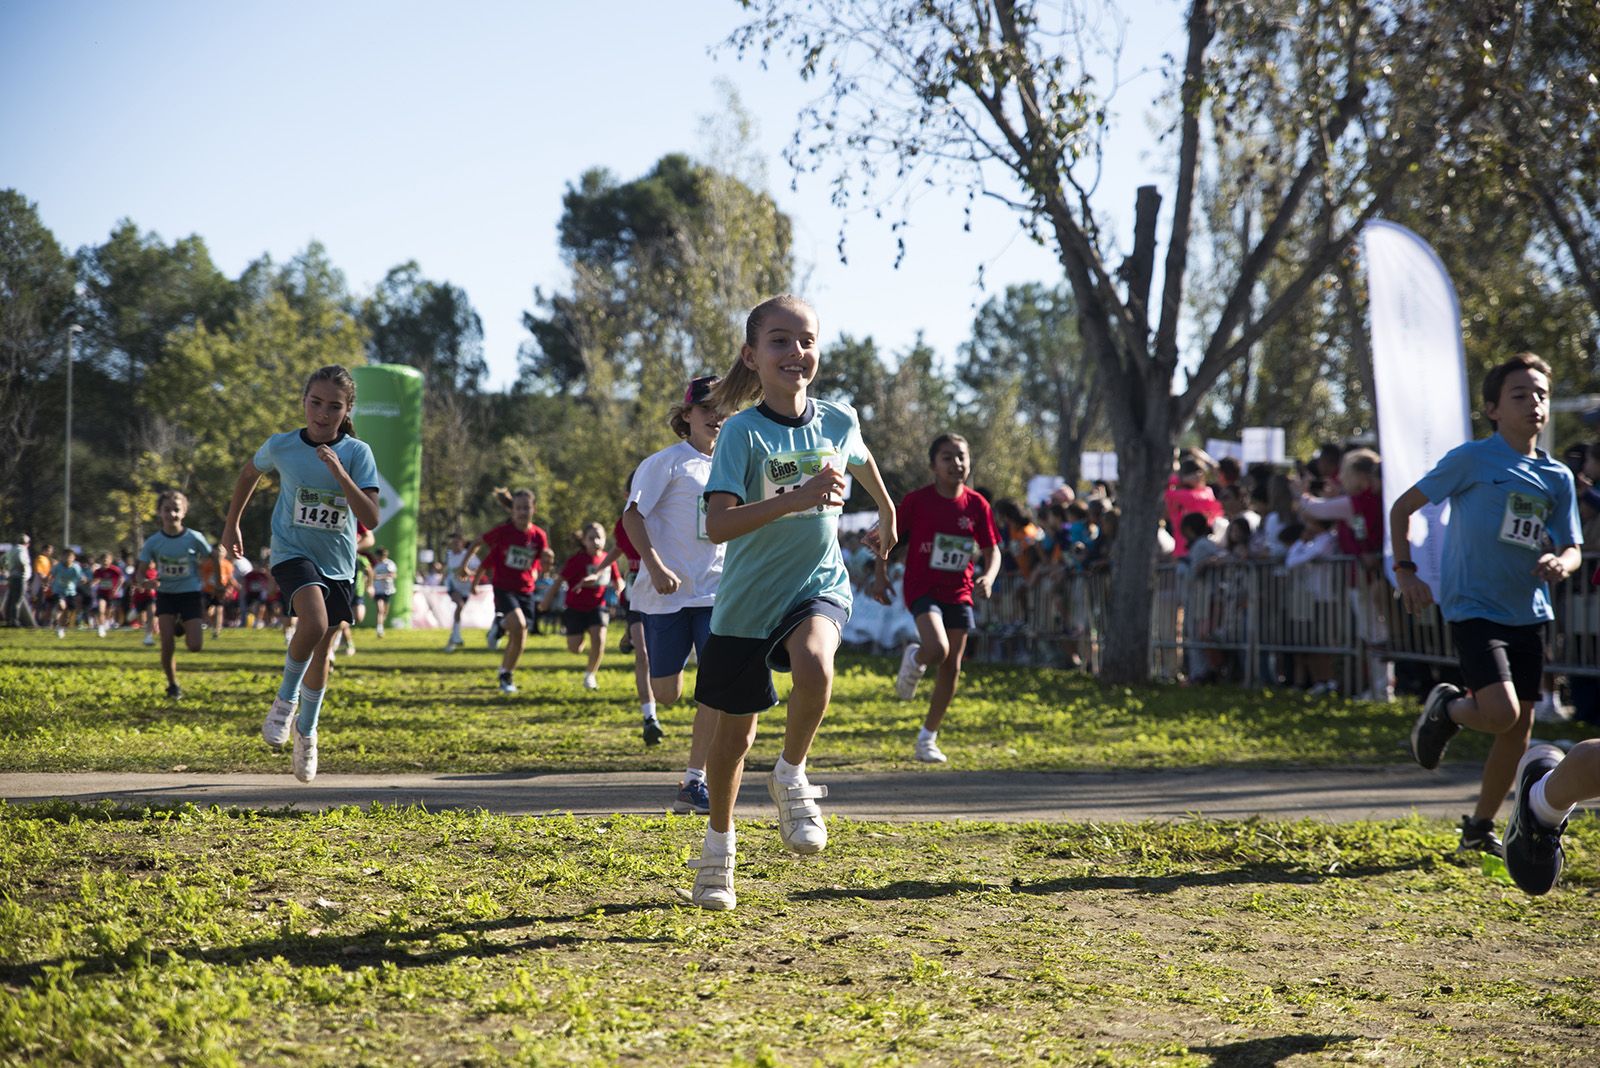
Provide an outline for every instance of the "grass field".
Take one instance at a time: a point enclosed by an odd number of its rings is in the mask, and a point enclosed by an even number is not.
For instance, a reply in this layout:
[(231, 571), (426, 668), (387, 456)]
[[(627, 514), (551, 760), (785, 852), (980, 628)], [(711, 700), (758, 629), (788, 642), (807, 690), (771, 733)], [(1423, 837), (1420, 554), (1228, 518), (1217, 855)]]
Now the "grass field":
[(0, 810), (0, 1060), (7, 1063), (522, 1064), (584, 1063), (1253, 1065), (1346, 1062), (1392, 1065), (1593, 1064), (1600, 1055), (1599, 830), (1582, 820), (1564, 889), (1540, 900), (1447, 859), (1454, 835), (1442, 823), (1085, 825), (892, 825), (836, 821), (829, 851), (804, 861), (782, 854), (770, 822), (743, 825), (740, 911), (704, 914), (679, 900), (701, 824), (688, 818), (537, 819), (376, 808), (312, 815), (53, 807)]
[[(691, 715), (686, 701), (663, 713), (669, 743), (652, 752), (641, 745), (630, 657), (619, 655), (613, 646), (602, 666), (598, 692), (581, 689), (581, 664), (555, 636), (534, 638), (517, 677), (522, 693), (507, 698), (494, 687), (497, 659), (476, 638), (465, 650), (445, 655), (440, 633), (393, 632), (382, 641), (362, 633), (358, 655), (338, 660), (321, 721), (321, 767), (326, 772), (663, 770), (679, 766)], [(1202, 765), (1400, 763), (1415, 707), (1226, 688), (1105, 688), (1079, 674), (1053, 670), (972, 664), (941, 736), (957, 767), (970, 770), (1193, 767)], [(58, 640), (51, 631), (0, 631), (0, 771), (110, 770), (281, 771), (282, 761), (261, 742), (257, 731), (281, 669), (284, 646), (276, 632), (229, 631), (199, 654), (179, 654), (183, 702), (168, 702), (155, 650), (142, 647), (137, 634), (116, 632), (104, 640), (82, 631)], [(834, 700), (812, 759), (816, 767), (882, 770), (905, 766), (926, 700), (903, 704), (891, 696), (893, 664), (887, 657), (841, 656)], [(781, 736), (781, 707), (767, 716), (752, 760), (770, 764)], [(1451, 758), (1472, 760), (1484, 753), (1483, 739), (1466, 734), (1452, 746)], [(1574, 728), (1541, 729), (1541, 736), (1581, 736)]]

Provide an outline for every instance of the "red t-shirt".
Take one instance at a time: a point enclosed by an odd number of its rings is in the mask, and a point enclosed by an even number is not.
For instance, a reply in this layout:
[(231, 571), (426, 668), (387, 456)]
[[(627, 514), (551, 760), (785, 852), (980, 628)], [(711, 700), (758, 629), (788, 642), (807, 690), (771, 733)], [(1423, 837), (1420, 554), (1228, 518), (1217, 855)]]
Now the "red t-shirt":
[(995, 546), (999, 540), (989, 503), (979, 494), (963, 486), (955, 498), (946, 498), (931, 484), (907, 494), (899, 504), (896, 522), (907, 548), (903, 595), (908, 606), (924, 596), (932, 596), (941, 603), (971, 604), (973, 600), (974, 568), (979, 550)]
[(1165, 499), (1169, 531), (1176, 544), (1174, 558), (1181, 558), (1187, 555), (1187, 540), (1181, 530), (1181, 521), (1185, 515), (1195, 512), (1203, 513), (1209, 522), (1213, 522), (1224, 513), (1211, 488), (1205, 485), (1192, 489), (1179, 485), (1166, 491)]
[(507, 521), (482, 535), (481, 540), (490, 549), (484, 562), (491, 574), (491, 584), (495, 589), (519, 593), (533, 593), (542, 554), (548, 546), (548, 539), (544, 531), (536, 525), (532, 525), (526, 530), (519, 529)]
[(613, 529), (613, 540), (617, 546), (628, 560), (630, 573), (636, 572), (640, 569), (641, 555), (629, 538), (620, 516)]
[[(567, 584), (565, 603), (568, 608), (581, 611), (596, 609), (603, 606), (607, 585), (603, 583), (581, 587), (577, 584), (595, 571), (603, 555), (579, 552), (568, 558), (561, 570), (561, 577)], [(613, 563), (609, 568), (612, 587), (621, 578), (618, 570)]]
[(1353, 517), (1339, 523), (1336, 529), (1340, 552), (1346, 555), (1382, 552), (1384, 525), (1382, 498), (1378, 493), (1369, 489), (1349, 496)]
[(102, 596), (108, 598), (115, 598), (120, 595), (123, 578), (123, 570), (114, 565), (98, 568), (94, 572), (94, 578), (97, 588)]

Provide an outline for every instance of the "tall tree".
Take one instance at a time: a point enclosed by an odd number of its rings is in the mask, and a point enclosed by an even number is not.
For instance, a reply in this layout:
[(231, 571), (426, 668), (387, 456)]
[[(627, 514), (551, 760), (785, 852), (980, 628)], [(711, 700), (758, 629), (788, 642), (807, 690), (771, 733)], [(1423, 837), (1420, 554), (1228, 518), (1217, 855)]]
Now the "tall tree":
[(1086, 439), (1100, 427), (1101, 387), (1095, 367), (1085, 359), (1076, 327), (1077, 311), (1069, 291), (1063, 286), (1049, 287), (1036, 283), (1009, 286), (1001, 297), (988, 300), (975, 317), (971, 340), (963, 346), (962, 381), (970, 388), (981, 393), (1000, 382), (1015, 379), (1020, 383), (1019, 397), (1022, 411), (1053, 444), (1054, 470), (1072, 484), (1079, 480)]
[(35, 480), (41, 473), (35, 448), (42, 434), (53, 428), (41, 424), (42, 398), (53, 378), (59, 377), (74, 306), (74, 265), (39, 218), (36, 206), (13, 189), (0, 190), (0, 528), (8, 540), (23, 530), (37, 530), (45, 518), (42, 509), (44, 496)]
[[(899, 190), (917, 189), (924, 180), (956, 182), (1010, 204), (1030, 231), (1055, 248), (1077, 304), (1084, 350), (1099, 370), (1123, 482), (1123, 527), (1114, 549), (1104, 676), (1119, 682), (1147, 678), (1156, 532), (1175, 443), (1220, 375), (1297, 304), (1343, 252), (1364, 223), (1387, 206), (1413, 167), (1477, 111), (1503, 71), (1483, 62), (1483, 50), (1509, 35), (1504, 3), (1452, 6), (1418, 0), (1269, 0), (1223, 5), (1191, 0), (1176, 78), (1171, 217), (1158, 301), (1153, 301), (1161, 194), (1153, 185), (1139, 189), (1131, 253), (1114, 267), (1108, 235), (1090, 199), (1107, 115), (1083, 55), (1093, 44), (1082, 31), (1083, 7), (1016, 0), (752, 0), (755, 17), (730, 38), (739, 52), (794, 54), (803, 75), (822, 82), (822, 98), (805, 111), (791, 162), (809, 170), (838, 160), (836, 196), (879, 192), (879, 172)], [(1282, 186), (1263, 185), (1259, 233), (1245, 258), (1228, 266), (1227, 298), (1215, 320), (1202, 326), (1185, 377), (1178, 379), (1199, 167), (1210, 134), (1204, 104), (1226, 97), (1231, 114), (1289, 107), (1301, 118), (1294, 139), (1268, 146), (1269, 171), (1292, 176)], [(1256, 303), (1266, 269), (1296, 230), (1310, 233), (1303, 262)], [(1335, 154), (1348, 161), (1357, 184), (1332, 186), (1327, 161)], [(1330, 207), (1328, 226), (1315, 222)]]

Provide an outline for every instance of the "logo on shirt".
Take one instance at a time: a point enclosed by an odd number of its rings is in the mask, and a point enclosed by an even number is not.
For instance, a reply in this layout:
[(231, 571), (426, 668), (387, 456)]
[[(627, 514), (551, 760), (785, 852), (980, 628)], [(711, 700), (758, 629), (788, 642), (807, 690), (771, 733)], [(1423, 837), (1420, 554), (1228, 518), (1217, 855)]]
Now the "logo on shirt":
[(968, 531), (972, 530), (974, 525), (971, 518), (965, 515), (958, 517), (956, 524), (959, 530)]

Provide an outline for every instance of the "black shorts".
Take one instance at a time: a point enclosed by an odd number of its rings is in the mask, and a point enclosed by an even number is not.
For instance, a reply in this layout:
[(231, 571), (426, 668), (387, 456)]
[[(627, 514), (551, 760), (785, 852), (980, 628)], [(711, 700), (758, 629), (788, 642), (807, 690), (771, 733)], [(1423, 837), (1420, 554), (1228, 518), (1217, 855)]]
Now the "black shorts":
[(592, 627), (606, 627), (609, 622), (609, 614), (604, 607), (584, 610), (567, 608), (563, 612), (562, 618), (565, 634), (570, 637), (584, 634)]
[(96, 608), (98, 604), (98, 596), (96, 591), (92, 590), (80, 590), (78, 594), (78, 606), (80, 609), (89, 610)]
[(1544, 624), (1513, 626), (1477, 618), (1450, 623), (1464, 682), (1473, 692), (1503, 682), (1512, 682), (1519, 703), (1533, 703), (1539, 698), (1544, 667)]
[(849, 616), (848, 610), (836, 602), (823, 598), (811, 598), (790, 611), (767, 638), (753, 638), (711, 634), (698, 668), (694, 695), (696, 702), (729, 714), (746, 715), (759, 713), (775, 705), (778, 699), (772, 680), (772, 670), (788, 672), (791, 667), (785, 640), (799, 625), (812, 616), (821, 616), (832, 621), (841, 631)]
[(182, 593), (157, 592), (155, 599), (156, 616), (175, 615), (184, 622), (203, 618), (205, 609), (205, 595), (199, 591)]
[(389, 593), (375, 593), (373, 595), (374, 601), (379, 602), (388, 602), (392, 599), (393, 595)]
[(208, 607), (225, 607), (225, 600), (220, 594), (213, 592), (208, 592), (205, 596)]
[(331, 579), (321, 574), (310, 560), (303, 558), (294, 558), (272, 566), (271, 573), (278, 586), (285, 605), (292, 616), (294, 595), (302, 588), (308, 586), (320, 586), (323, 591), (323, 598), (329, 624), (353, 623), (353, 580)]
[(975, 611), (971, 604), (941, 602), (932, 595), (925, 595), (912, 602), (909, 609), (914, 618), (936, 610), (940, 613), (946, 631), (957, 630), (970, 631), (975, 629)]
[(493, 594), (496, 615), (505, 615), (516, 609), (521, 609), (525, 623), (531, 623), (535, 617), (536, 598), (533, 592), (512, 591), (495, 588)]

